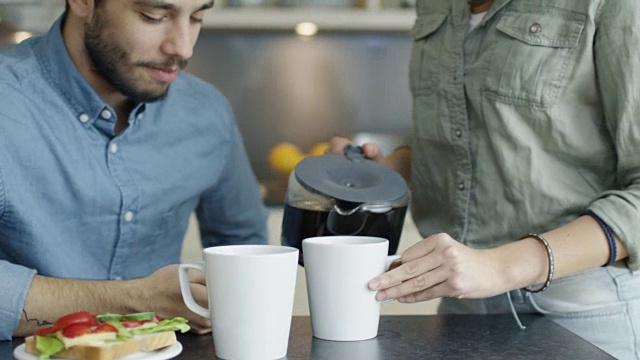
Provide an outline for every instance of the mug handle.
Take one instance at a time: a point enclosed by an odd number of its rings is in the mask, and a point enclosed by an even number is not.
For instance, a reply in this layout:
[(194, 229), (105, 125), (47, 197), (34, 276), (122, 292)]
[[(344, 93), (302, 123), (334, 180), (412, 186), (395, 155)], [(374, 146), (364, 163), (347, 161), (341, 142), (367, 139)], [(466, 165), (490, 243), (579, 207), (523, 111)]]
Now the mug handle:
[(210, 318), (210, 314), (209, 310), (197, 304), (194, 299), (190, 287), (190, 283), (188, 275), (188, 269), (193, 269), (204, 273), (204, 264), (200, 263), (195, 264), (179, 264), (179, 279), (182, 297), (185, 304), (190, 310), (199, 315), (206, 318)]
[(401, 258), (401, 255), (389, 255), (391, 256), (387, 256), (385, 264), (385, 271), (387, 271), (391, 270), (390, 267), (392, 263)]

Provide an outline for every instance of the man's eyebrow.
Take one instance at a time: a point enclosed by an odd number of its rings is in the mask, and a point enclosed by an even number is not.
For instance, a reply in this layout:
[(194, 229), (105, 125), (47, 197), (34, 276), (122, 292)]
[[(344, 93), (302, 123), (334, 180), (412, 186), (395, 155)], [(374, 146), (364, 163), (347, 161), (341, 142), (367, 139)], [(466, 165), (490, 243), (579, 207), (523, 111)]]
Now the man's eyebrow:
[[(172, 3), (168, 3), (163, 0), (134, 0), (134, 4), (141, 7), (149, 7), (161, 9), (166, 10), (174, 11), (180, 9), (176, 5)], [(210, 1), (202, 5), (196, 12), (212, 8), (214, 4), (214, 0), (210, 0)]]
[(212, 8), (214, 5), (214, 0), (211, 0), (207, 3), (203, 4), (197, 11), (200, 11)]

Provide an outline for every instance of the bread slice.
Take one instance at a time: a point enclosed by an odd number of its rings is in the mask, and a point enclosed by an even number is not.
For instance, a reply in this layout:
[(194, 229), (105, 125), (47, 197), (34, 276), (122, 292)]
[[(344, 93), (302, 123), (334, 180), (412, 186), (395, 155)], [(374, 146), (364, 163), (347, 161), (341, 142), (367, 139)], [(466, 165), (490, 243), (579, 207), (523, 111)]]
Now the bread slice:
[(158, 350), (172, 345), (176, 343), (177, 341), (176, 335), (174, 331), (168, 331), (162, 332), (135, 336), (134, 339), (137, 339), (139, 344), (139, 350), (147, 352)]
[[(115, 342), (105, 343), (98, 345), (80, 345), (69, 348), (55, 354), (55, 357), (70, 359), (85, 360), (113, 360), (139, 351), (139, 345), (137, 339), (130, 339), (128, 340)], [(36, 347), (36, 340), (34, 336), (25, 338), (25, 352), (37, 355), (40, 354)]]
[[(152, 334), (135, 336), (131, 339), (122, 341), (103, 343), (96, 345), (78, 345), (64, 350), (54, 355), (56, 357), (68, 359), (85, 360), (114, 360), (139, 351), (154, 351), (176, 344), (177, 340), (174, 330)], [(39, 352), (36, 347), (36, 341), (34, 336), (25, 338), (25, 351), (32, 354), (39, 355)]]

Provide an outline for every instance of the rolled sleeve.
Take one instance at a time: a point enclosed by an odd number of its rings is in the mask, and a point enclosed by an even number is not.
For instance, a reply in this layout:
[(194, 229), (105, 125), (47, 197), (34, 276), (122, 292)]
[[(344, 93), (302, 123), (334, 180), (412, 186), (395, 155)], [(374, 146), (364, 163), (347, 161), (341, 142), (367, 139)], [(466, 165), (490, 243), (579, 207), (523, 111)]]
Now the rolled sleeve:
[(625, 245), (629, 254), (628, 265), (631, 270), (640, 270), (640, 158), (638, 151), (640, 144), (640, 61), (640, 29), (637, 25), (637, 20), (640, 16), (640, 3), (633, 1), (605, 1), (601, 10), (597, 34), (594, 46), (595, 58), (598, 75), (598, 84), (603, 104), (604, 115), (617, 155), (617, 163), (615, 176), (617, 188), (603, 193), (598, 199), (591, 204), (590, 208), (608, 224)]
[(18, 326), (20, 319), (33, 277), (36, 273), (35, 270), (12, 264), (4, 260), (0, 260), (0, 275), (3, 279), (0, 283), (0, 340), (10, 340)]

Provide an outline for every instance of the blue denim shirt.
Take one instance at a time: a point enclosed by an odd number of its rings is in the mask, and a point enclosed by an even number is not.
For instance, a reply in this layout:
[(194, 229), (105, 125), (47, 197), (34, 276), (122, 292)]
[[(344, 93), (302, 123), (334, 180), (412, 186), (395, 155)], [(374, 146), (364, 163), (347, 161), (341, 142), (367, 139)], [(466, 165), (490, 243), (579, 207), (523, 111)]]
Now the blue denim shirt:
[(65, 48), (59, 19), (45, 36), (31, 39), (0, 55), (0, 279), (0, 339), (10, 339), (18, 324), (33, 274), (63, 278), (114, 280), (145, 277), (163, 266), (179, 262), (182, 243), (191, 213), (196, 212), (204, 246), (266, 243), (266, 211), (261, 201), (256, 180), (249, 163), (230, 106), (224, 97), (210, 85), (184, 73), (170, 86), (167, 96), (161, 101), (139, 105), (130, 113), (128, 129), (114, 137), (115, 113), (85, 81), (72, 62)]

